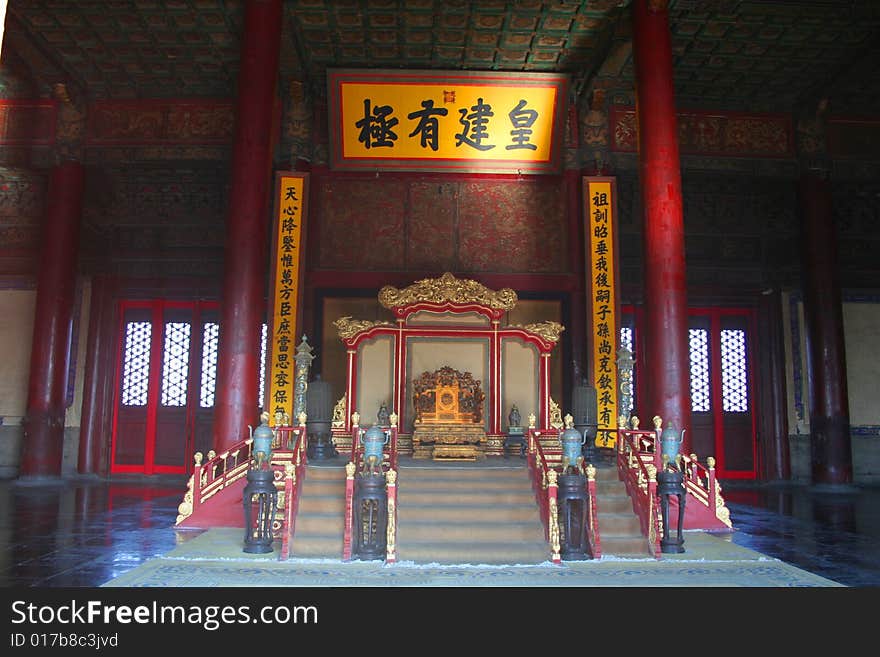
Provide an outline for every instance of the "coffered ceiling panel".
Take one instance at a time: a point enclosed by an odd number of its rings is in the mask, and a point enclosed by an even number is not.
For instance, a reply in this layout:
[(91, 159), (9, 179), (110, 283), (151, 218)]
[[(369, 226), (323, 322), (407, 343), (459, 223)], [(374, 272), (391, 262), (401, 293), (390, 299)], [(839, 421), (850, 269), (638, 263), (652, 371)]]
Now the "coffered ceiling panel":
[[(634, 88), (629, 0), (284, 0), (281, 76), (301, 80), (321, 91), (327, 68), (392, 68), (566, 72), (572, 75), (576, 92), (595, 84), (631, 96)], [(818, 97), (829, 97), (834, 113), (880, 116), (880, 1), (867, 0), (669, 0), (676, 101), (681, 108), (789, 112)], [(65, 81), (91, 98), (228, 98), (235, 95), (245, 0), (10, 0), (3, 60), (26, 64), (39, 92), (46, 95), (54, 82)]]

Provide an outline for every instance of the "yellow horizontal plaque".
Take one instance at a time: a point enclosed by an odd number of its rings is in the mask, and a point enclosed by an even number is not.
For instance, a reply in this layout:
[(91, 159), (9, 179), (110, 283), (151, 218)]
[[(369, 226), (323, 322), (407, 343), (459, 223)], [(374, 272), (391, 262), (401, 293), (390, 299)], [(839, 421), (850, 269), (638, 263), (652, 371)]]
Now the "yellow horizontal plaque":
[(413, 170), (554, 173), (560, 170), (561, 139), (568, 83), (565, 75), (536, 73), (418, 72), (365, 70), (328, 72), (330, 111), (331, 166), (338, 169)]

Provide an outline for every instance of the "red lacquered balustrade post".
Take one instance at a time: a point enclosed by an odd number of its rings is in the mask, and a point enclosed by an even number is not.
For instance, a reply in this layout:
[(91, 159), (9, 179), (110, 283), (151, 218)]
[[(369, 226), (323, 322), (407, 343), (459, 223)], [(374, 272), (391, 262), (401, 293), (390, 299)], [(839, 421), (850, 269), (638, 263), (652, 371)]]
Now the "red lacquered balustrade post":
[(294, 492), (296, 484), (296, 477), (295, 466), (292, 462), (285, 465), (285, 480), (284, 484), (285, 500), (285, 506), (284, 529), (282, 535), (282, 544), (280, 556), (281, 561), (289, 559), (290, 545), (290, 539), (295, 529), (295, 505)]
[(717, 516), (716, 479), (715, 462), (714, 457), (707, 457), (707, 468), (708, 472), (707, 481), (709, 500), (709, 504), (714, 516)]
[(558, 521), (557, 493), (558, 493), (557, 475), (556, 471), (548, 468), (548, 486), (547, 491), (549, 540), (551, 549), (551, 559), (552, 563), (557, 564), (561, 563), (560, 540)]
[(397, 473), (395, 469), (390, 469), (386, 474), (387, 506), (386, 558), (386, 563), (393, 563), (397, 561), (396, 538), (397, 515), (396, 512), (396, 483)]
[(345, 518), (343, 548), (343, 560), (347, 561), (351, 559), (352, 553), (353, 510), (354, 479), (356, 468), (355, 463), (352, 461), (345, 466), (346, 474), (345, 507)]

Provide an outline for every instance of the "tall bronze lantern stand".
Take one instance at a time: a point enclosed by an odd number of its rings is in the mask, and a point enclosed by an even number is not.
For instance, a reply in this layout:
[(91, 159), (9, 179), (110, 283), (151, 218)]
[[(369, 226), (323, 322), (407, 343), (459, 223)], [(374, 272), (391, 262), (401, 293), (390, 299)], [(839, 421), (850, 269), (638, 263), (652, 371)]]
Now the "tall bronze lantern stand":
[(387, 537), (387, 500), (386, 477), (380, 466), (377, 470), (372, 468), (360, 472), (355, 482), (354, 509), (354, 526), (352, 552), (355, 558), (365, 560), (383, 559), (386, 555)]
[(587, 479), (583, 471), (582, 447), (585, 439), (582, 433), (573, 426), (573, 416), (566, 415), (565, 420), (566, 428), (559, 434), (563, 453), (563, 470), (559, 475), (557, 497), (559, 513), (560, 545), (560, 555), (563, 560), (583, 560), (588, 558), (586, 530), (587, 518)]
[[(660, 505), (663, 528), (661, 540), (661, 553), (685, 553), (684, 547), (683, 530), (685, 513), (686, 497), (683, 472), (675, 466), (670, 466), (664, 453), (664, 468), (657, 473), (657, 493), (660, 499)], [(669, 522), (669, 514), (670, 500), (673, 496), (677, 498), (678, 514), (677, 531), (675, 536), (671, 536), (671, 528)]]
[(273, 551), (273, 527), (278, 501), (278, 491), (274, 482), (274, 471), (260, 459), (247, 472), (247, 483), (243, 492), (244, 527), (245, 531), (243, 551), (247, 553), (269, 553)]

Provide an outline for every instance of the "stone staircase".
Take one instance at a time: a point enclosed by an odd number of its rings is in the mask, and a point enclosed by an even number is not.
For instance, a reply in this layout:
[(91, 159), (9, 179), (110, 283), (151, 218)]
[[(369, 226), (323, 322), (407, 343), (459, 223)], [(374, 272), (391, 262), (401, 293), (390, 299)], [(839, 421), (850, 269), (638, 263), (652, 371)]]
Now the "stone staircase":
[(641, 534), (640, 522), (634, 511), (624, 483), (618, 479), (616, 466), (601, 466), (597, 467), (596, 480), (597, 512), (598, 517), (601, 552), (603, 557), (646, 558), (651, 556), (647, 538)]
[[(398, 561), (450, 564), (535, 564), (550, 561), (550, 549), (544, 533), (525, 461), (506, 459), (497, 464), (483, 462), (459, 464), (403, 459), (399, 467), (397, 539)], [(290, 558), (340, 559), (343, 551), (345, 470), (341, 459), (338, 464), (308, 465), (300, 494), (299, 507)], [(644, 558), (650, 556), (646, 538), (641, 535), (640, 526), (623, 483), (618, 481), (615, 467), (598, 465), (596, 482), (602, 557)]]
[(294, 534), (291, 544), (291, 558), (318, 559), (341, 559), (343, 552), (345, 495), (345, 462), (340, 458), (338, 465), (307, 465), (300, 496)]
[(397, 536), (398, 560), (419, 563), (464, 564), (535, 564), (549, 561), (550, 554), (524, 461), (506, 467), (465, 464), (460, 465), (415, 461), (413, 465), (400, 465), (398, 484), (398, 511)]

